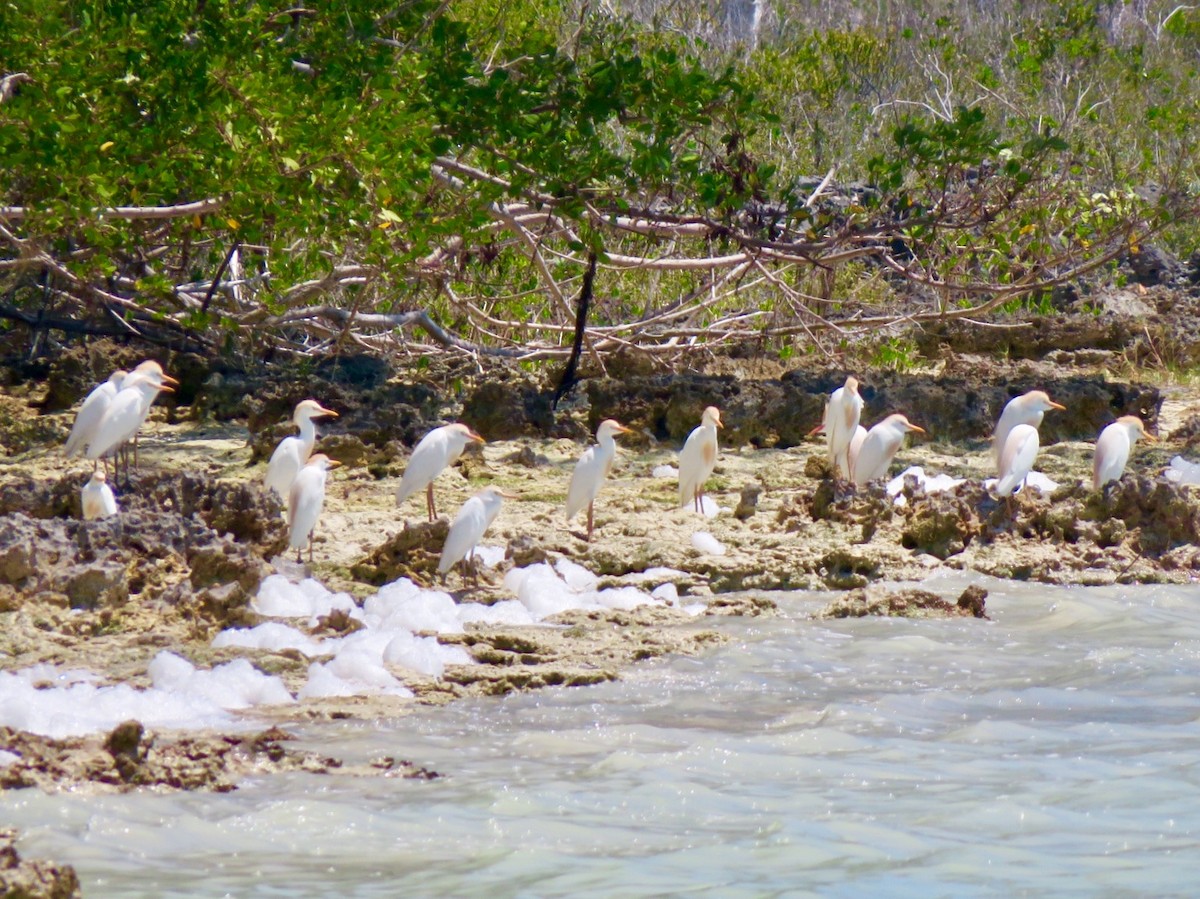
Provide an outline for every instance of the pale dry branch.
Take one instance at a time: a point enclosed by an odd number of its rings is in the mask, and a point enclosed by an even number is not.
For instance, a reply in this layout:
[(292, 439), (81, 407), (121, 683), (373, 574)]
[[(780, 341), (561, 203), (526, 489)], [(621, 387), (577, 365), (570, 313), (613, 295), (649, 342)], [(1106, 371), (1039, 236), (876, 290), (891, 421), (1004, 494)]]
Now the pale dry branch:
[(18, 85), (25, 83), (32, 83), (33, 80), (31, 76), (24, 72), (8, 73), (0, 78), (0, 103), (7, 101), (12, 97)]
[[(217, 210), (224, 204), (225, 200), (220, 198), (211, 198), (190, 203), (167, 206), (157, 206), (139, 207), (131, 206), (98, 208), (91, 211), (96, 217), (136, 221), (167, 220), (208, 214)], [(27, 207), (0, 206), (0, 218), (16, 221), (24, 220), (31, 212)]]

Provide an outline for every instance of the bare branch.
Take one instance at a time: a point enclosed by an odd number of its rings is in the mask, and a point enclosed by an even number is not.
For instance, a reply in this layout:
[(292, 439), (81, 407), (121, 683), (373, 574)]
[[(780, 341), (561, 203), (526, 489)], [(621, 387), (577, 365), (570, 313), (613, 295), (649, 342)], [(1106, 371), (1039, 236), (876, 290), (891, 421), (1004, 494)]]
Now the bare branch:
[(8, 74), (0, 78), (0, 103), (4, 102), (12, 97), (18, 85), (22, 83), (32, 83), (33, 78), (26, 73), (20, 72)]
[[(163, 220), (201, 215), (216, 211), (226, 202), (222, 198), (211, 198), (190, 203), (168, 206), (132, 207), (111, 207), (94, 209), (93, 213), (102, 218), (112, 218), (124, 220)], [(29, 211), (26, 207), (0, 206), (0, 217), (12, 221), (18, 221), (27, 217)]]
[(359, 313), (355, 315), (348, 310), (329, 305), (296, 309), (267, 319), (262, 323), (268, 327), (307, 322), (313, 320), (325, 320), (343, 326), (353, 320), (362, 326), (395, 329), (413, 326), (421, 329), (442, 347), (460, 349), (471, 353), (517, 359), (529, 357), (527, 353), (508, 347), (496, 347), (474, 344), (448, 332), (434, 321), (426, 310), (417, 310), (401, 313)]

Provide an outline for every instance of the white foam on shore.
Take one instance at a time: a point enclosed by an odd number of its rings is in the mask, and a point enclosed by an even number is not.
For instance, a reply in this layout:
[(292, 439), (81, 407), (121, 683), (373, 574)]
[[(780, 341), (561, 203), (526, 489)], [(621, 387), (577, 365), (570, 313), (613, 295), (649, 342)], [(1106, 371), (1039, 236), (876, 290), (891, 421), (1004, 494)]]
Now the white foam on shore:
[(474, 553), (474, 557), (477, 562), (487, 568), (494, 568), (504, 561), (506, 554), (506, 548), (501, 546), (480, 545), (475, 548)]
[(1200, 463), (1189, 461), (1178, 455), (1171, 459), (1170, 465), (1164, 472), (1165, 479), (1183, 486), (1200, 484)]
[[(1059, 483), (1040, 472), (1032, 471), (1027, 475), (1023, 488), (1033, 488), (1044, 494), (1050, 494), (1059, 488)], [(983, 481), (983, 487), (991, 493), (998, 479), (990, 478)]]
[(554, 566), (543, 563), (509, 571), (505, 577), (505, 586), (513, 592), (536, 623), (554, 615), (573, 610), (627, 610), (643, 605), (666, 605), (669, 601), (631, 585), (597, 589), (598, 579), (584, 568), (566, 560), (561, 560)]
[(906, 505), (907, 499), (902, 493), (906, 478), (911, 477), (915, 478), (918, 486), (927, 494), (932, 494), (949, 491), (964, 483), (966, 479), (956, 479), (944, 473), (928, 477), (921, 466), (914, 466), (905, 470), (886, 484), (887, 494), (892, 497), (895, 505), (900, 506)]
[(726, 552), (726, 547), (711, 534), (703, 531), (696, 531), (691, 536), (691, 545), (700, 552), (705, 554), (716, 555), (724, 555)]
[(289, 618), (309, 618), (311, 627), (315, 625), (318, 617), (327, 615), (336, 610), (350, 613), (358, 607), (348, 593), (333, 593), (318, 581), (312, 578), (305, 578), (297, 583), (280, 574), (269, 575), (262, 581), (257, 594), (251, 603), (251, 610), (266, 617)]
[[(588, 569), (565, 558), (552, 565), (543, 563), (507, 572), (505, 583), (519, 598), (488, 605), (472, 602), (457, 603), (444, 591), (421, 588), (405, 577), (386, 585), (358, 606), (347, 593), (333, 593), (311, 577), (292, 582), (280, 574), (265, 578), (250, 606), (261, 615), (281, 619), (219, 632), (212, 646), (267, 651), (297, 651), (313, 660), (298, 699), (363, 695), (414, 696), (403, 680), (405, 670), (426, 677), (442, 677), (447, 666), (475, 664), (463, 645), (440, 643), (436, 635), (462, 633), (466, 624), (535, 625), (556, 614), (571, 610), (629, 610), (645, 604), (680, 607), (679, 591), (669, 580), (684, 574), (672, 569), (652, 569), (634, 578), (647, 586), (599, 587), (599, 579)], [(296, 701), (279, 677), (265, 674), (243, 657), (208, 670), (199, 669), (180, 656), (163, 651), (148, 664), (151, 688), (99, 684), (95, 674), (41, 665), (14, 672), (0, 672), (0, 724), (57, 738), (110, 730), (124, 720), (137, 719), (150, 729), (225, 729), (255, 725), (237, 720), (235, 712)], [(313, 636), (295, 625), (298, 618), (315, 628), (318, 618), (338, 609), (347, 612), (362, 628), (342, 636)], [(703, 604), (682, 606), (690, 614), (699, 614)]]
[(147, 667), (154, 686), (143, 690), (125, 684), (98, 686), (94, 675), (41, 665), (15, 672), (0, 672), (0, 724), (55, 738), (62, 738), (109, 730), (127, 719), (136, 719), (149, 728), (172, 729), (227, 728), (241, 726), (230, 712), (262, 705), (284, 704), (295, 701), (278, 677), (261, 673), (243, 658), (205, 671), (178, 656), (163, 650)]
[(235, 647), (274, 651), (293, 649), (309, 657), (317, 656), (323, 654), (321, 642), (288, 625), (277, 622), (267, 622), (251, 628), (235, 628), (225, 630), (217, 634), (212, 643), (213, 648)]

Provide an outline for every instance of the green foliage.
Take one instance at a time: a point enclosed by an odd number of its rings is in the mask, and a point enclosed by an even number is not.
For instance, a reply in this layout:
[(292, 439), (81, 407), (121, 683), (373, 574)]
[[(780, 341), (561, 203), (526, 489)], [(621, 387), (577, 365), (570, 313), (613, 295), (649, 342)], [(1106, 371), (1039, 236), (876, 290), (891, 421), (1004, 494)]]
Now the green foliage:
[[(1163, 8), (1151, 27), (1116, 33), (1110, 4), (1055, 0), (1016, 5), (802, 3), (786, 6), (756, 44), (724, 42), (711, 5), (685, 0), (655, 8), (645, 24), (573, 0), (342, 1), (310, 9), (220, 0), (0, 0), (0, 74), (28, 75), (0, 104), (0, 205), (25, 208), (0, 246), (0, 291), (31, 308), (47, 301), (42, 282), (78, 303), (74, 312), (169, 324), (198, 335), (225, 328), (259, 347), (261, 321), (305, 303), (331, 302), (362, 313), (427, 307), (480, 342), (566, 341), (584, 254), (601, 255), (592, 324), (617, 325), (649, 317), (685, 296), (698, 308), (670, 320), (689, 339), (734, 316), (756, 312), (778, 323), (795, 308), (779, 292), (806, 279), (798, 261), (869, 247), (874, 257), (833, 264), (833, 314), (844, 306), (899, 307), (896, 271), (906, 265), (951, 308), (974, 286), (1019, 287), (1070, 269), (1154, 227), (1181, 247), (1195, 245), (1194, 225), (1181, 213), (1199, 184), (1200, 86), (1194, 61), (1200, 42), (1200, 19), (1185, 7)], [(614, 258), (728, 254), (772, 243), (801, 246), (780, 276), (714, 299), (713, 272), (610, 265)], [(181, 289), (210, 279), (236, 244), (252, 299)], [(165, 207), (208, 199), (221, 204), (205, 214), (151, 221), (101, 213), (107, 206)], [(699, 223), (707, 230), (693, 242), (615, 222), (622, 215), (669, 225)], [(870, 182), (855, 193), (831, 186), (819, 202), (808, 203), (809, 181), (836, 166), (838, 183)], [(496, 215), (502, 204), (520, 204), (532, 219), (526, 240)], [(338, 328), (303, 332), (308, 346), (340, 346)], [(780, 209), (775, 231), (746, 220), (748, 208)], [(53, 274), (30, 248), (61, 265)], [(328, 281), (338, 265), (358, 272)], [(1129, 188), (1153, 182), (1158, 194)]]
[(898, 372), (912, 371), (918, 364), (920, 357), (919, 348), (911, 341), (898, 337), (889, 337), (877, 346), (871, 360), (871, 364), (883, 368), (889, 368)]

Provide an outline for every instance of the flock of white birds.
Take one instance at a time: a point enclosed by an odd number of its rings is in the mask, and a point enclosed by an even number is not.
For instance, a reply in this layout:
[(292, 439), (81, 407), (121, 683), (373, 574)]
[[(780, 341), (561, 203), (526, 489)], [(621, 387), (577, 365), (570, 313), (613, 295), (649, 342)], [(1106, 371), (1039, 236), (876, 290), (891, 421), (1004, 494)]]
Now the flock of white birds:
[[(81, 492), (83, 515), (88, 521), (117, 513), (116, 500), (99, 465), (133, 444), (156, 396), (178, 384), (152, 359), (129, 372), (117, 371), (88, 395), (77, 415), (64, 450), (69, 457), (82, 453), (94, 463), (91, 477)], [(300, 432), (281, 441), (270, 458), (264, 484), (285, 502), (290, 545), (300, 562), (305, 546), (312, 561), (312, 539), (324, 505), (327, 473), (341, 463), (315, 451), (317, 436), (315, 418), (337, 418), (337, 413), (308, 398), (297, 405), (292, 419)], [(907, 432), (925, 432), (901, 414), (890, 414), (868, 430), (860, 424), (863, 402), (856, 378), (851, 377), (828, 398), (823, 421), (812, 433), (825, 432), (828, 458), (836, 477), (860, 486), (884, 477)], [(997, 476), (993, 490), (999, 497), (1010, 498), (1022, 488), (1033, 469), (1039, 448), (1039, 428), (1047, 411), (1065, 409), (1039, 389), (1010, 400), (993, 431), (993, 450)], [(432, 429), (415, 447), (396, 493), (397, 506), (424, 489), (429, 520), (438, 518), (432, 482), (457, 460), (470, 442), (485, 443), (484, 438), (462, 423)], [(567, 496), (566, 517), (568, 523), (587, 507), (587, 540), (594, 530), (594, 503), (616, 457), (616, 437), (631, 430), (611, 418), (598, 425), (596, 445), (589, 448), (575, 466)], [(495, 487), (487, 487), (466, 500), (451, 523), (437, 569), (443, 577), (460, 561), (474, 573), (472, 554), (501, 509), (503, 498), (517, 498)], [(701, 511), (705, 484), (714, 470), (718, 448), (717, 430), (723, 427), (717, 407), (705, 408), (699, 425), (690, 433), (678, 457), (679, 506)], [(1123, 416), (1104, 428), (1095, 447), (1093, 485), (1097, 489), (1121, 477), (1137, 439), (1155, 440), (1136, 416)]]

